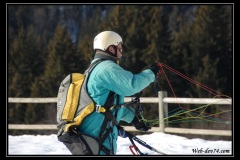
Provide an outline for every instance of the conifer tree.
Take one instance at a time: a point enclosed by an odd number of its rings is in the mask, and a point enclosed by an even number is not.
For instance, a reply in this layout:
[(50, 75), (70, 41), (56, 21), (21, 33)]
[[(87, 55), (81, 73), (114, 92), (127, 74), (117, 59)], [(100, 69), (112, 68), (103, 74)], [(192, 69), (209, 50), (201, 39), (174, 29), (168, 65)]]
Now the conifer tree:
[[(15, 38), (13, 43), (9, 46), (8, 55), (9, 53), (9, 61), (8, 59), (9, 65), (9, 77), (8, 82), (9, 86), (8, 91), (8, 96), (11, 97), (30, 97), (31, 91), (31, 85), (35, 77), (33, 76), (37, 75), (42, 68), (41, 65), (42, 61), (41, 60), (41, 56), (39, 56), (38, 44), (37, 43), (39, 39), (35, 34), (34, 36), (34, 31), (32, 27), (30, 29), (28, 33), (27, 34), (22, 26), (21, 28), (18, 37)], [(13, 105), (17, 107), (10, 107), (9, 110), (9, 119), (11, 123), (21, 123), (23, 122), (25, 118), (24, 114), (26, 113), (27, 106), (31, 105), (29, 104), (15, 104)]]
[[(202, 5), (197, 9), (196, 14), (196, 19), (193, 28), (192, 38), (193, 50), (194, 53), (193, 56), (195, 60), (192, 67), (196, 70), (194, 78), (195, 79), (211, 88), (214, 88), (220, 92), (225, 92), (231, 95), (232, 87), (231, 79), (232, 75), (232, 65), (231, 61), (232, 59), (231, 47), (231, 30), (229, 30), (229, 20), (226, 13), (226, 6), (220, 5)], [(207, 96), (199, 87), (198, 90), (194, 90), (198, 93), (198, 97), (202, 97)]]
[[(34, 82), (31, 87), (31, 97), (56, 97), (57, 95), (59, 86), (64, 77), (70, 73), (79, 72), (79, 62), (80, 56), (68, 33), (65, 28), (60, 25), (58, 25), (55, 32), (53, 39), (49, 42), (48, 49), (48, 55), (45, 59), (45, 69), (43, 74), (35, 78)], [(56, 114), (56, 104), (33, 104), (33, 106), (30, 110), (35, 113), (37, 117), (34, 121), (38, 123), (46, 123), (51, 124), (56, 123), (56, 116), (52, 116)]]

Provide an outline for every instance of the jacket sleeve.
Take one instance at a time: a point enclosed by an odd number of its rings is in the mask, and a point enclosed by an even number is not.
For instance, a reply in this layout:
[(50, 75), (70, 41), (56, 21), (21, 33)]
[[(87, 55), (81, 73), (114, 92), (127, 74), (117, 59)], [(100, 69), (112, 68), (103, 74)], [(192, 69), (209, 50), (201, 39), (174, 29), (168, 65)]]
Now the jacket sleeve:
[[(92, 72), (89, 78), (88, 85), (88, 90), (90, 95), (94, 100), (97, 104), (103, 105), (105, 102), (109, 92), (109, 89), (122, 97), (120, 103), (120, 104), (124, 103), (124, 97), (127, 96), (131, 96), (139, 92), (145, 88), (151, 83), (154, 81), (155, 77), (154, 73), (149, 69), (147, 69), (137, 74), (134, 74), (126, 70), (125, 70), (117, 64), (111, 61), (107, 60), (106, 60), (97, 65)], [(118, 120), (121, 120), (130, 123), (134, 117), (134, 112), (132, 112), (126, 107), (122, 107), (122, 108), (119, 114)]]
[[(133, 74), (130, 72), (125, 70), (121, 67), (118, 65), (114, 63), (108, 63), (99, 67), (102, 67), (102, 73), (98, 72), (100, 74), (105, 76), (98, 77), (102, 80), (106, 82), (104, 86), (106, 88), (113, 91), (118, 94), (123, 98), (119, 98), (121, 99), (120, 104), (124, 103), (124, 98), (126, 96), (130, 96), (135, 94), (141, 91), (154, 81), (155, 77), (154, 73), (149, 69), (147, 69), (137, 74)], [(121, 119), (119, 120), (129, 123), (131, 123), (135, 115), (134, 112), (135, 112), (133, 108), (129, 106), (130, 107), (126, 107), (124, 105), (121, 109)]]
[(135, 94), (139, 92), (145, 88), (151, 83), (154, 81), (155, 77), (154, 73), (149, 69), (147, 69), (137, 74), (134, 74), (129, 71), (125, 70), (121, 67), (115, 63), (112, 62), (108, 63), (104, 62), (98, 67), (102, 69), (96, 74), (96, 76), (101, 75), (99, 78), (100, 80), (105, 82), (104, 87), (122, 96), (130, 96)]

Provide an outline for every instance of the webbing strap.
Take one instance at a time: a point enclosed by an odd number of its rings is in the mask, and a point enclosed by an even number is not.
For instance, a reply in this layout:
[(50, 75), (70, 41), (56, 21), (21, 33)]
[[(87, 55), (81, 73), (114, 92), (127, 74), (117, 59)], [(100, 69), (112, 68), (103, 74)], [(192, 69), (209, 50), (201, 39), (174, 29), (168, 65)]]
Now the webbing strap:
[(101, 150), (107, 154), (108, 155), (114, 155), (113, 152), (112, 152), (107, 148), (103, 145), (102, 145), (100, 149)]
[[(102, 144), (108, 136), (112, 131), (112, 128), (113, 126), (118, 124), (116, 119), (112, 114), (111, 112), (107, 111), (103, 113), (102, 113), (105, 117), (101, 128), (99, 136), (98, 135), (99, 144), (102, 145)], [(107, 126), (108, 122), (112, 123), (110, 127), (108, 129)], [(104, 132), (105, 130), (105, 134)]]
[(107, 108), (105, 108), (108, 112), (109, 110), (109, 108), (114, 105), (114, 92), (112, 91), (110, 91), (107, 98), (105, 103), (104, 106), (105, 107)]
[[(106, 110), (106, 112), (102, 113), (105, 117), (101, 128), (99, 136), (98, 137), (100, 147), (102, 144), (109, 135), (113, 130), (112, 128), (113, 126), (118, 124), (117, 119), (116, 121), (117, 112), (117, 108), (118, 107), (114, 106), (114, 92), (112, 91), (110, 91), (107, 99), (104, 106)], [(110, 111), (109, 111), (111, 106), (112, 106), (116, 107), (115, 114), (115, 115), (114, 117)], [(112, 123), (110, 127), (108, 129), (107, 126), (107, 125), (109, 122)], [(119, 104), (119, 95), (117, 95), (117, 104)], [(103, 134), (105, 130), (105, 134), (103, 136)], [(107, 130), (105, 129), (107, 128)]]

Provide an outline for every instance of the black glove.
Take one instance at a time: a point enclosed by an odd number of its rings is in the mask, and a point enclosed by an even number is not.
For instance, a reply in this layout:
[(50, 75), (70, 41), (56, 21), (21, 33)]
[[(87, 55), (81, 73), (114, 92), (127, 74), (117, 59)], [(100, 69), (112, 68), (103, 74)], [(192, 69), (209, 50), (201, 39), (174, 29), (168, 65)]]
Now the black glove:
[(152, 128), (150, 127), (148, 127), (146, 122), (145, 124), (143, 121), (139, 121), (139, 119), (135, 116), (132, 122), (133, 126), (138, 130), (143, 131), (148, 131), (148, 130)]
[(159, 65), (158, 67), (158, 63), (155, 63), (151, 65), (149, 69), (153, 70), (152, 71), (155, 75), (156, 76), (157, 76), (157, 72), (158, 74), (161, 69)]

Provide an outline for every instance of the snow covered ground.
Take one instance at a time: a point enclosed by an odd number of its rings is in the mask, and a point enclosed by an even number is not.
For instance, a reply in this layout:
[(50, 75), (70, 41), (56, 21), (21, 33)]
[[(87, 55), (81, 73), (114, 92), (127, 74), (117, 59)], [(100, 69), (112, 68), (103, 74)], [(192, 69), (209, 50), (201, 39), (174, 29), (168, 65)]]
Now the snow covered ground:
[[(176, 155), (185, 156), (204, 156), (202, 155), (221, 156), (226, 155), (229, 156), (233, 156), (233, 146), (232, 141), (221, 141), (223, 140), (213, 141), (196, 138), (194, 139), (189, 139), (182, 136), (177, 136), (172, 134), (160, 133), (156, 132), (146, 135), (140, 135), (136, 137), (144, 141), (148, 145), (153, 148), (167, 154), (167, 156), (172, 156)], [(8, 135), (7, 144), (7, 156), (43, 156), (52, 155), (56, 156), (71, 155), (71, 154), (65, 146), (65, 145), (58, 141), (56, 134), (50, 135), (28, 135), (14, 136)], [(117, 155), (133, 156), (132, 152), (130, 151), (129, 146), (132, 145), (128, 138), (123, 138), (119, 137), (118, 142)], [(139, 147), (140, 151), (150, 156), (154, 155), (157, 156), (163, 156), (158, 153), (143, 146), (135, 141), (135, 144)]]

